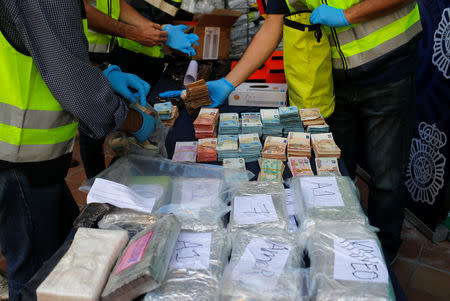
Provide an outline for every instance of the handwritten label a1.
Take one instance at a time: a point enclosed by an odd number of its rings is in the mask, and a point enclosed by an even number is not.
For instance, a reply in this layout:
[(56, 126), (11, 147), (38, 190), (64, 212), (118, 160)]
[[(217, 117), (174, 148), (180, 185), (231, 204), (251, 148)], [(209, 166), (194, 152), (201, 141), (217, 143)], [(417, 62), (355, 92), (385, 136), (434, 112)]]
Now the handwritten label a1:
[(240, 196), (236, 196), (234, 200), (234, 212), (233, 217), (236, 223), (241, 224), (256, 224), (266, 222), (273, 222), (278, 221), (278, 217), (275, 210), (272, 198), (270, 195), (260, 194), (262, 195)]
[(340, 207), (345, 206), (335, 177), (303, 177), (299, 179), (301, 185), (302, 195), (307, 207), (311, 208), (316, 207)]
[(148, 195), (140, 195), (133, 190), (126, 186), (115, 182), (99, 178), (96, 178), (93, 185), (88, 194), (87, 199), (87, 203), (107, 203), (122, 208), (126, 208), (151, 213), (153, 207), (156, 201), (155, 197)]
[(334, 262), (334, 278), (340, 280), (345, 280), (365, 282), (388, 283), (389, 275), (384, 260), (376, 241), (372, 239), (360, 240), (349, 240), (338, 238), (334, 240), (335, 261)]
[(202, 233), (193, 233), (181, 232), (177, 240), (176, 246), (169, 265), (169, 268), (174, 269), (208, 269), (209, 267), (212, 232)]
[(277, 284), (278, 279), (285, 265), (289, 255), (290, 250), (290, 246), (267, 241), (260, 238), (253, 238), (247, 246), (242, 256), (232, 272), (232, 279), (243, 282), (254, 287), (265, 289), (273, 289)]

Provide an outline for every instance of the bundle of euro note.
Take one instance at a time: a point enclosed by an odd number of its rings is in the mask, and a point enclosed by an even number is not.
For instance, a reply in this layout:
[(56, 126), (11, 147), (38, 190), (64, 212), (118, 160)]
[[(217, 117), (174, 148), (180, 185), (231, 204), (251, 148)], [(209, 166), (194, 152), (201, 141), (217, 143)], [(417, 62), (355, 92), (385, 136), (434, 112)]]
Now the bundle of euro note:
[(287, 140), (287, 151), (288, 157), (305, 157), (309, 158), (311, 157), (310, 134), (306, 133), (296, 132), (289, 132)]
[(277, 159), (282, 161), (286, 161), (286, 149), (287, 139), (282, 137), (275, 137), (269, 136), (265, 141), (263, 150), (262, 151), (262, 157), (265, 158)]
[(312, 133), (310, 134), (317, 133), (328, 133), (329, 131), (329, 126), (326, 122), (322, 125), (311, 125), (307, 127), (307, 132)]
[(219, 110), (216, 108), (201, 108), (198, 116), (194, 122), (195, 136), (197, 139), (204, 138), (213, 138), (217, 137), (217, 126), (219, 114)]
[(283, 129), (280, 123), (280, 118), (279, 113), (277, 109), (262, 109), (260, 110), (261, 114), (261, 118), (263, 126), (263, 139), (268, 136), (274, 136), (281, 137), (282, 135), (282, 129)]
[(232, 168), (242, 170), (246, 170), (245, 161), (245, 159), (241, 158), (228, 158), (223, 160), (223, 167), (226, 168)]
[(311, 167), (309, 159), (306, 157), (289, 157), (288, 162), (288, 164), (292, 174), (295, 177), (308, 175), (306, 176), (313, 176), (314, 174)]
[(340, 155), (341, 151), (337, 145), (336, 144), (333, 138), (332, 133), (323, 133), (321, 134), (312, 134), (311, 137), (312, 146), (316, 157), (333, 157), (340, 158)]
[(292, 106), (288, 107), (282, 107), (278, 108), (280, 119), (280, 123), (283, 128), (284, 137), (285, 135), (286, 137), (288, 132), (302, 132), (304, 131), (302, 123), (300, 119), (298, 108), (295, 106)]
[(219, 127), (219, 135), (238, 135), (240, 130), (240, 126), (239, 117), (238, 113), (222, 113), (220, 114)]
[(166, 120), (162, 120), (162, 121), (165, 125), (169, 127), (173, 127), (175, 122), (179, 116), (179, 111), (177, 106), (173, 105), (172, 106), (172, 111), (171, 116), (170, 118)]
[(202, 139), (199, 139), (198, 143), (197, 156), (197, 161), (200, 162), (213, 162), (217, 161), (217, 153), (216, 148), (217, 142), (217, 138), (206, 138)]
[(246, 162), (252, 162), (257, 161), (261, 154), (262, 147), (258, 134), (254, 133), (250, 134), (243, 134), (239, 135), (239, 157), (245, 158)]
[(309, 108), (307, 109), (300, 109), (300, 116), (304, 127), (310, 126), (311, 125), (323, 125), (325, 121), (321, 114), (319, 109), (317, 108)]
[(260, 113), (242, 113), (241, 116), (241, 125), (242, 123), (241, 130), (242, 134), (255, 133), (257, 133), (260, 138), (262, 136), (263, 126), (261, 122), (261, 117)]
[(284, 165), (282, 161), (281, 160), (273, 159), (261, 158), (258, 160), (260, 167), (260, 172), (258, 176), (258, 181), (280, 181), (280, 183), (283, 179)]
[(156, 103), (154, 106), (154, 108), (157, 112), (161, 121), (170, 119), (172, 115), (173, 107), (171, 103), (172, 102), (163, 102), (161, 103)]
[(234, 158), (239, 157), (238, 139), (238, 135), (219, 135), (217, 139), (217, 144), (216, 149), (218, 157), (218, 161), (222, 161), (226, 158)]
[(183, 161), (194, 162), (196, 161), (197, 149), (197, 141), (192, 141), (188, 142), (176, 142), (174, 153), (172, 159), (174, 161)]
[(317, 175), (330, 176), (336, 175), (339, 176), (341, 175), (338, 164), (338, 160), (337, 158), (329, 157), (331, 158), (325, 157), (321, 157), (323, 158), (317, 158), (315, 159), (316, 165)]

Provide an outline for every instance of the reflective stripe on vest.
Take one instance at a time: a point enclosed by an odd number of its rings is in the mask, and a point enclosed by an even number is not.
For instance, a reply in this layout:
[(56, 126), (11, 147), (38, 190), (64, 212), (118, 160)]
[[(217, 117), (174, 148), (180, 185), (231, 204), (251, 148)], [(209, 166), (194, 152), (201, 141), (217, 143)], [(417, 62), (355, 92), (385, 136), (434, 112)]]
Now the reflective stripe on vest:
[[(87, 38), (89, 43), (89, 52), (96, 53), (108, 53), (111, 51), (111, 47), (113, 43), (113, 37), (110, 35), (104, 34), (88, 28), (85, 32)], [(115, 20), (118, 20), (120, 15), (120, 0), (92, 0), (87, 3), (95, 7), (100, 11), (109, 16)]]
[[(0, 92), (0, 160), (12, 162), (34, 162), (54, 159), (72, 151), (77, 130), (78, 124), (73, 116), (64, 110), (59, 103), (53, 96), (41, 76), (31, 57), (20, 53), (12, 47), (0, 31), (0, 82), (4, 87)], [(86, 30), (87, 24), (84, 19), (83, 26)]]
[(146, 47), (139, 43), (128, 39), (118, 37), (117, 39), (118, 43), (119, 46), (130, 51), (132, 51), (136, 53), (140, 53), (151, 57), (160, 58), (164, 57), (161, 46)]
[[(346, 27), (332, 28), (325, 26), (325, 31), (330, 37), (333, 66), (336, 69), (350, 69), (359, 67), (385, 55), (409, 42), (422, 31), (420, 19), (420, 15), (417, 3), (413, 2), (408, 4), (394, 12), (388, 15), (376, 18), (372, 20)], [(360, 2), (359, 0), (301, 0), (312, 10), (324, 3), (325, 4), (338, 8), (346, 9)], [(289, 4), (290, 10), (296, 10), (305, 5), (297, 0), (286, 0)]]

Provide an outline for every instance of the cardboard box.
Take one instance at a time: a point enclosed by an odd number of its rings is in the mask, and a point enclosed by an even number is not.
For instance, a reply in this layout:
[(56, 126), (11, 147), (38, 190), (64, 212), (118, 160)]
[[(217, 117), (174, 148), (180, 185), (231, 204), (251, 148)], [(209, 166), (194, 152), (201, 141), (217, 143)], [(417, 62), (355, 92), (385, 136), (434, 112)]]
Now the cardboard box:
[(261, 83), (242, 83), (229, 95), (228, 100), (228, 104), (231, 106), (246, 106), (269, 107), (283, 107), (287, 105), (287, 84)]
[(194, 45), (194, 48), (197, 54), (191, 59), (200, 60), (208, 60), (227, 59), (229, 55), (231, 27), (242, 13), (238, 11), (234, 11), (221, 9), (221, 10), (218, 9), (209, 14), (203, 14), (195, 15), (193, 21), (197, 22), (194, 28), (194, 33), (199, 36), (199, 41), (198, 39), (199, 46)]

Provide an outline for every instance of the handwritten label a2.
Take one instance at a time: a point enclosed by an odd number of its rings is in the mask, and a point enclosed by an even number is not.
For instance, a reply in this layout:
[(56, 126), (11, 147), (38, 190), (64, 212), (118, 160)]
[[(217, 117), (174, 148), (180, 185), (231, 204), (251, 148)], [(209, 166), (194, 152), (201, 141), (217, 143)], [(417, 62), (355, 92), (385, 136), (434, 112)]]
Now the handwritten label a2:
[(335, 177), (303, 177), (299, 179), (301, 185), (302, 195), (306, 204), (308, 208), (319, 207), (340, 207), (345, 206)]
[(256, 224), (266, 222), (274, 222), (278, 221), (278, 217), (276, 213), (272, 198), (270, 195), (260, 194), (262, 195), (240, 196), (235, 197), (234, 202), (233, 208), (234, 212), (233, 217), (236, 223), (241, 224)]
[(285, 265), (289, 255), (290, 250), (290, 246), (267, 241), (260, 238), (255, 238), (250, 241), (238, 263), (232, 273), (232, 278), (235, 280), (241, 281), (252, 286), (264, 289), (273, 289), (277, 284), (278, 279)]
[(372, 239), (362, 240), (348, 240), (340, 238), (334, 240), (335, 257), (334, 264), (334, 278), (340, 280), (345, 280), (365, 282), (388, 283), (389, 275), (384, 260), (376, 241)]

